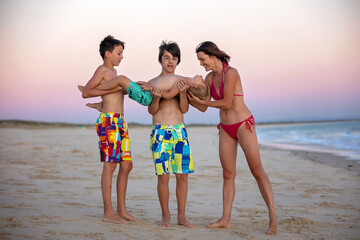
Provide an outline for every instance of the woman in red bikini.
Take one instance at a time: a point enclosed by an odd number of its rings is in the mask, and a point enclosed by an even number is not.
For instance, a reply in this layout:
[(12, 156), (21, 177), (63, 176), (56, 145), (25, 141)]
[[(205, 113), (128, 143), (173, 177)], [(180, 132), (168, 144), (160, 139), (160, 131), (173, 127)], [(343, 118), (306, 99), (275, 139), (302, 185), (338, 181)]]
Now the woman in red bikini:
[[(270, 221), (267, 234), (272, 235), (277, 234), (277, 217), (275, 211), (272, 187), (270, 181), (263, 168), (261, 161), (255, 127), (255, 121), (250, 111), (244, 103), (243, 91), (239, 74), (236, 69), (228, 65), (230, 58), (231, 57), (219, 49), (214, 43), (208, 41), (200, 44), (196, 49), (197, 57), (200, 61), (200, 65), (204, 67), (206, 71), (211, 71), (206, 77), (205, 82), (209, 85), (211, 93), (205, 100), (201, 100), (192, 94), (188, 96), (192, 105), (202, 111), (206, 111), (207, 107), (220, 108), (219, 141), (219, 151), (220, 159), (223, 170), (223, 215), (218, 221), (208, 226), (212, 228), (216, 227), (231, 228), (231, 214), (232, 206), (235, 195), (235, 182), (236, 168), (237, 146), (240, 145), (245, 155), (247, 162), (252, 173), (257, 182), (260, 191), (268, 208)], [(215, 100), (211, 101), (211, 96)]]

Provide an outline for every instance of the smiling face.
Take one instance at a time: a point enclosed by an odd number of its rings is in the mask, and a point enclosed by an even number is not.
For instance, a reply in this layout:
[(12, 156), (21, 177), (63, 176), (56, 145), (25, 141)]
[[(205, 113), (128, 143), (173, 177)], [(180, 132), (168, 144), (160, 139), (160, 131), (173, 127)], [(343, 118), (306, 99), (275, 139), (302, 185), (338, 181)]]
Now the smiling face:
[(214, 62), (214, 56), (210, 56), (201, 51), (197, 53), (197, 57), (200, 62), (200, 66), (203, 66), (207, 72), (208, 71), (213, 70)]
[(105, 52), (105, 56), (109, 59), (111, 64), (114, 66), (119, 66), (120, 63), (123, 58), (123, 47), (121, 45), (117, 45), (113, 50), (112, 52), (107, 51)]
[(165, 50), (162, 55), (161, 60), (162, 71), (168, 74), (174, 74), (175, 70), (179, 60), (178, 57), (174, 57), (171, 53)]

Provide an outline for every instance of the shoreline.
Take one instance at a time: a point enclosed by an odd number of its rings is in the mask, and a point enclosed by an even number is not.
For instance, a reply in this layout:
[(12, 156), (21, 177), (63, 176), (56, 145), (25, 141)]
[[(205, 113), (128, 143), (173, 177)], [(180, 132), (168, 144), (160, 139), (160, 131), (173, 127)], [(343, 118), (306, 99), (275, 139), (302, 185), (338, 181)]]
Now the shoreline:
[[(49, 128), (54, 127), (71, 127), (76, 128), (80, 126), (90, 127), (95, 125), (95, 123), (77, 123), (55, 122), (48, 122), (32, 120), (4, 119), (0, 119), (0, 127), (40, 127), (38, 128), (45, 127)], [(332, 123), (343, 122), (347, 122), (360, 121), (360, 119), (345, 119), (343, 120), (323, 120), (315, 121), (317, 120), (309, 121), (290, 121), (268, 122), (257, 122), (256, 124), (262, 127), (269, 127), (285, 125), (294, 125), (311, 124)], [(188, 123), (185, 123), (187, 127), (202, 127), (217, 126), (217, 123), (215, 124)], [(133, 122), (128, 122), (128, 125), (132, 127), (147, 127), (152, 125), (150, 124), (144, 124)]]
[(260, 149), (272, 149), (278, 151), (289, 152), (294, 155), (297, 156), (297, 155), (301, 156), (301, 158), (311, 161), (323, 164), (328, 166), (341, 168), (349, 171), (354, 172), (360, 175), (360, 164), (356, 161), (360, 161), (358, 160), (351, 160), (346, 158), (346, 157), (338, 155), (333, 153), (325, 152), (320, 152), (315, 150), (295, 149), (290, 149), (278, 147), (271, 145), (263, 144), (259, 143)]

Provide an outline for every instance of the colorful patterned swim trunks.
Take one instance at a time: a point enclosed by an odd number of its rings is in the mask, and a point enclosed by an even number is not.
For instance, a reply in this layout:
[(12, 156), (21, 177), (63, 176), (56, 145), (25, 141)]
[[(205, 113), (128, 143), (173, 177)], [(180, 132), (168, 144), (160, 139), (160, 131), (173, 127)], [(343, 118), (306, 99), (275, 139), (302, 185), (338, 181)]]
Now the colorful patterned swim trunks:
[(142, 88), (134, 82), (132, 80), (127, 91), (129, 98), (130, 98), (145, 106), (149, 106), (151, 104), (152, 100), (152, 96), (150, 92), (146, 90), (142, 90)]
[(122, 161), (132, 161), (132, 158), (130, 148), (130, 139), (128, 135), (128, 131), (127, 124), (123, 118), (123, 115), (121, 114), (109, 112), (110, 113), (101, 113), (96, 123), (96, 130), (99, 137), (99, 146), (100, 162), (109, 162), (118, 163)]
[(152, 130), (150, 137), (150, 151), (151, 149), (155, 167), (155, 171), (156, 175), (162, 175), (167, 174), (173, 171), (173, 173), (181, 173), (185, 174), (194, 172), (193, 165), (193, 161), (190, 147), (186, 129), (184, 124), (178, 124), (174, 126), (166, 125), (153, 125)]

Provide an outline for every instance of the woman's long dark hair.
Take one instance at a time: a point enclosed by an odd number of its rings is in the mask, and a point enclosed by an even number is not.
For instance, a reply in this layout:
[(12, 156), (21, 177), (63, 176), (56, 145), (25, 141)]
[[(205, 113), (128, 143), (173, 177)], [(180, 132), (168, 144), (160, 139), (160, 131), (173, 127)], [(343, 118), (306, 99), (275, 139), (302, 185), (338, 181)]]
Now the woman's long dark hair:
[(216, 44), (210, 41), (205, 41), (201, 43), (196, 47), (196, 53), (200, 52), (204, 52), (206, 54), (210, 56), (214, 56), (216, 57), (227, 64), (230, 60), (231, 57), (223, 51), (218, 48)]

